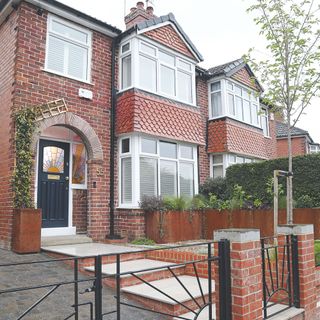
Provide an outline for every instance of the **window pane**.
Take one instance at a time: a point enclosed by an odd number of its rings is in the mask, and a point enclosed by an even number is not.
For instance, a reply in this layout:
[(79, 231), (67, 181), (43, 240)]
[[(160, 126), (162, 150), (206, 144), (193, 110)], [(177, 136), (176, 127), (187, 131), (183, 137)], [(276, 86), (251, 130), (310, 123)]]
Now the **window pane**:
[(130, 139), (128, 138), (124, 139), (122, 139), (121, 146), (121, 153), (129, 153), (130, 151)]
[(236, 163), (236, 156), (234, 155), (229, 155), (229, 162), (232, 163)]
[(161, 157), (170, 158), (177, 158), (177, 146), (175, 143), (171, 143), (162, 141), (160, 141), (160, 155)]
[(180, 148), (180, 157), (186, 159), (193, 159), (193, 147), (181, 145)]
[(223, 177), (223, 166), (216, 166), (214, 167), (213, 168), (213, 178)]
[(258, 106), (255, 104), (253, 104), (251, 109), (252, 115), (252, 123), (255, 125), (259, 125), (259, 119), (258, 110)]
[(153, 60), (140, 55), (140, 63), (139, 82), (141, 87), (148, 90), (155, 91), (156, 91), (156, 62)]
[(223, 155), (216, 155), (214, 156), (213, 157), (213, 163), (215, 164), (219, 164), (223, 163)]
[(251, 117), (250, 102), (246, 100), (243, 100), (243, 107), (244, 121), (248, 123), (251, 123)]
[(233, 94), (228, 93), (228, 103), (229, 111), (230, 115), (235, 115), (235, 107), (234, 98)]
[(236, 163), (244, 163), (244, 158), (242, 157), (237, 156), (236, 159)]
[(242, 103), (242, 98), (241, 98), (237, 96), (236, 97), (236, 118), (240, 120), (243, 120)]
[(82, 144), (73, 144), (72, 149), (72, 183), (75, 184), (85, 184), (86, 162), (86, 155), (85, 146)]
[(233, 82), (232, 84), (229, 80), (227, 83), (227, 86), (228, 90), (233, 91), (234, 89), (234, 87)]
[(191, 64), (186, 62), (179, 59), (178, 60), (178, 67), (182, 68), (186, 70), (191, 71)]
[(48, 146), (43, 148), (43, 172), (50, 173), (59, 173), (63, 174), (64, 172), (64, 150), (60, 148), (53, 146)]
[(161, 160), (160, 163), (160, 188), (161, 196), (177, 196), (177, 163), (173, 161)]
[(261, 119), (261, 123), (264, 135), (266, 136), (270, 136), (269, 135), (268, 120), (266, 116), (262, 116)]
[(62, 35), (78, 41), (83, 43), (87, 43), (88, 39), (88, 34), (79, 30), (76, 29), (69, 26), (67, 26), (57, 21), (53, 20), (52, 23), (52, 29), (53, 31)]
[(245, 158), (245, 163), (251, 163), (253, 161), (251, 159), (247, 158)]
[(156, 196), (157, 194), (157, 159), (147, 158), (140, 158), (140, 199), (142, 199), (142, 196)]
[(87, 63), (88, 50), (85, 48), (80, 47), (76, 45), (68, 43), (67, 45), (68, 49), (69, 56), (68, 57), (68, 75), (78, 78), (82, 79), (86, 79), (87, 77), (87, 72), (88, 68)]
[(175, 64), (175, 57), (164, 52), (160, 51), (159, 52), (159, 59), (164, 62), (166, 63), (174, 66)]
[(241, 87), (240, 87), (236, 85), (235, 88), (235, 93), (240, 96), (242, 95), (242, 92)]
[(221, 85), (220, 81), (218, 82), (212, 83), (211, 86), (211, 92), (220, 90), (221, 89)]
[(122, 53), (124, 53), (130, 50), (130, 43), (127, 43), (123, 45), (122, 48)]
[(157, 142), (155, 140), (144, 138), (142, 138), (141, 141), (141, 151), (145, 153), (156, 154), (157, 152)]
[(242, 95), (244, 99), (250, 100), (250, 94), (248, 90), (244, 89), (242, 89)]
[(143, 43), (141, 43), (141, 51), (142, 51), (153, 56), (157, 55), (156, 54), (156, 49)]
[(52, 36), (49, 36), (47, 64), (48, 69), (62, 73), (64, 72), (64, 55), (65, 57), (64, 50), (65, 46), (64, 41), (63, 41)]
[(180, 163), (180, 196), (189, 197), (193, 197), (194, 193), (194, 165), (191, 163)]
[(131, 55), (130, 55), (123, 58), (122, 59), (122, 86), (121, 84), (122, 89), (125, 88), (130, 87), (131, 85)]
[(212, 116), (214, 117), (222, 115), (222, 107), (221, 96), (221, 92), (211, 93), (211, 98)]
[(161, 65), (160, 68), (160, 85), (161, 89), (160, 89), (162, 92), (172, 96), (175, 96), (175, 70), (170, 68), (163, 65)]
[(124, 203), (131, 203), (132, 201), (132, 165), (131, 158), (124, 158), (122, 159), (121, 160), (121, 178), (122, 176), (121, 183), (121, 202)]
[(193, 100), (192, 93), (192, 76), (183, 72), (178, 71), (177, 77), (178, 85), (178, 98), (185, 102), (192, 103), (192, 98)]

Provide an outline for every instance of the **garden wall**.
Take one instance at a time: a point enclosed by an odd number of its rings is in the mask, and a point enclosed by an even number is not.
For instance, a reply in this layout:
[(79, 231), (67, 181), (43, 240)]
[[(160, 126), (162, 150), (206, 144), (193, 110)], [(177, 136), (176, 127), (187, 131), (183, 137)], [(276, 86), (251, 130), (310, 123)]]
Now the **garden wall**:
[[(146, 213), (146, 236), (158, 243), (165, 243), (189, 240), (208, 239), (213, 239), (213, 232), (218, 229), (237, 228), (252, 228), (259, 229), (262, 237), (273, 236), (273, 210), (246, 210), (220, 211), (211, 209), (202, 211), (188, 211), (182, 212), (174, 211)], [(315, 239), (320, 239), (320, 209), (313, 209), (308, 208), (304, 209), (294, 209), (294, 224), (314, 224), (314, 229)], [(279, 210), (279, 224), (286, 224), (286, 210)]]

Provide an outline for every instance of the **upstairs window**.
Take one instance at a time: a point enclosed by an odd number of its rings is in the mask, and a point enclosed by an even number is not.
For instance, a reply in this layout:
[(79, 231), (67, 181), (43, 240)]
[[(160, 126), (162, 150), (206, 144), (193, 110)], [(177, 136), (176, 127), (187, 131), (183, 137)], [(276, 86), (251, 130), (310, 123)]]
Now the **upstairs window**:
[[(143, 41), (136, 39), (132, 39), (128, 44), (124, 43), (121, 47), (120, 55), (121, 67), (121, 77), (120, 81), (122, 90), (134, 86), (161, 95), (178, 100), (185, 103), (191, 104), (195, 104), (195, 66), (190, 62), (165, 49), (157, 47)], [(133, 77), (133, 70), (137, 73)], [(124, 48), (127, 44), (128, 47)]]
[(270, 136), (269, 127), (268, 110), (266, 109), (262, 109), (261, 112), (261, 126), (263, 130), (264, 136), (270, 137), (268, 136)]
[(86, 29), (65, 21), (49, 14), (48, 23), (46, 61), (46, 70), (82, 81), (89, 82), (90, 80), (91, 41), (92, 33)]

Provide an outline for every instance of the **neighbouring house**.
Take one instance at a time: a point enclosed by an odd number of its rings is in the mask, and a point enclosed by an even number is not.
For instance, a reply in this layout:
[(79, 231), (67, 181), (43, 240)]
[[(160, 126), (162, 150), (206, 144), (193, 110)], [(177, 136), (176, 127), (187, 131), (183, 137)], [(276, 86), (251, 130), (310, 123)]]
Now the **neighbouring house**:
[[(291, 130), (291, 134), (292, 138), (291, 137), (292, 147), (292, 155), (295, 156), (304, 155), (312, 153), (316, 153), (320, 152), (320, 144), (314, 142), (308, 131), (301, 129), (297, 127), (293, 127)], [(288, 157), (288, 129), (286, 124), (280, 121), (276, 121), (277, 150), (277, 157)]]
[(42, 209), (42, 236), (48, 236), (86, 233), (95, 240), (103, 240), (107, 237), (126, 236), (130, 239), (143, 236), (145, 231), (144, 216), (138, 206), (143, 195), (192, 196), (198, 192), (199, 184), (209, 177), (223, 176), (228, 165), (277, 157), (276, 130), (274, 116), (260, 100), (262, 88), (247, 64), (241, 59), (207, 70), (198, 66), (203, 57), (171, 13), (160, 17), (155, 16), (152, 6), (145, 8), (143, 2), (139, 2), (125, 18), (126, 30), (122, 31), (54, 0), (4, 0), (0, 3), (0, 97), (0, 146), (2, 157), (0, 168), (0, 247), (10, 248), (12, 235), (13, 197), (11, 181), (15, 163), (14, 137), (15, 131), (12, 115), (17, 109), (37, 106), (44, 113), (38, 121), (33, 140), (34, 172), (33, 187), (35, 204)]

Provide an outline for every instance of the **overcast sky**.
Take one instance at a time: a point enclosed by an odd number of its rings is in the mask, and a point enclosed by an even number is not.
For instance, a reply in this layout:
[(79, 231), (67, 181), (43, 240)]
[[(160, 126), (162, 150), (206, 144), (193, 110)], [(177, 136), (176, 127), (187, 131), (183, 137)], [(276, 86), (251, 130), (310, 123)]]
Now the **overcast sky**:
[[(245, 12), (251, 0), (153, 0), (156, 15), (164, 15), (170, 12), (174, 14), (179, 23), (206, 60), (200, 65), (204, 67), (210, 67), (224, 63), (239, 58), (244, 54), (248, 52), (249, 48), (254, 47), (256, 56), (264, 55), (265, 51), (263, 38), (259, 37), (259, 30), (255, 25), (251, 16)], [(126, 29), (123, 20), (125, 11), (127, 14), (131, 7), (135, 6), (137, 1), (133, 0), (58, 0), (66, 4), (123, 30)], [(309, 131), (312, 137), (316, 142), (320, 142), (320, 102), (318, 99), (313, 101), (311, 106), (306, 110), (306, 115), (303, 115), (297, 126)]]

